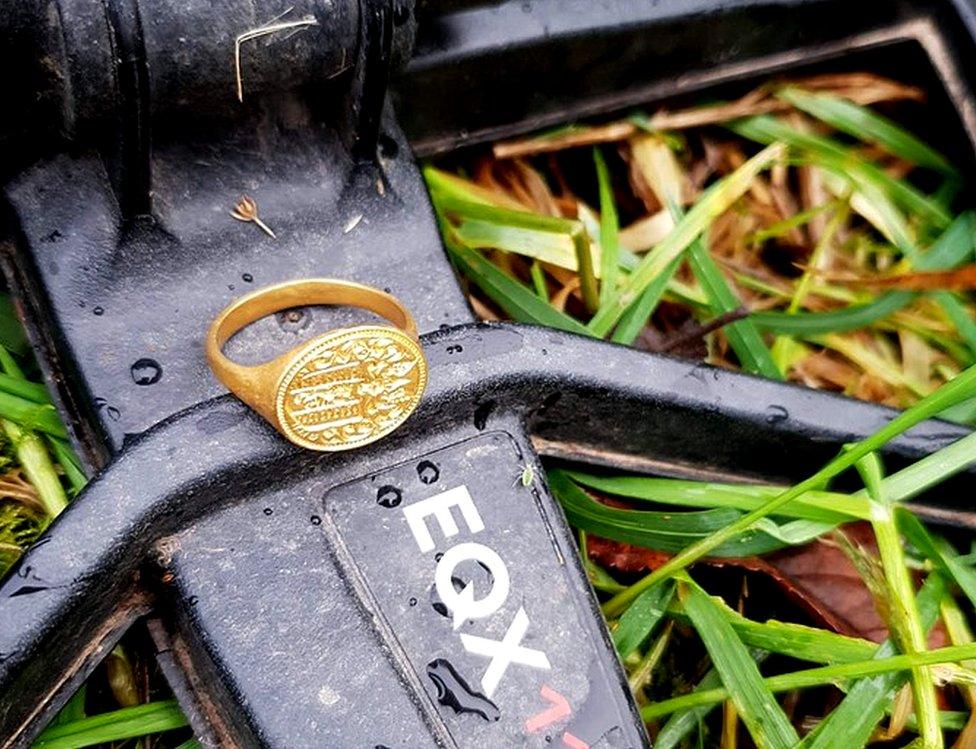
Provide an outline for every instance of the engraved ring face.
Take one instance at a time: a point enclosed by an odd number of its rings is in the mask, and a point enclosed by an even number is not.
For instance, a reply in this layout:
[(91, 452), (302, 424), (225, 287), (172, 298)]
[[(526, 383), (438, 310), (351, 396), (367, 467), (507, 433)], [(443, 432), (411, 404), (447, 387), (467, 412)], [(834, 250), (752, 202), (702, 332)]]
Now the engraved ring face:
[(279, 381), (276, 397), (276, 413), (280, 427), (288, 438), (305, 448), (321, 451), (340, 451), (356, 448), (382, 438), (403, 423), (418, 405), (427, 383), (427, 364), (419, 344), (400, 330), (375, 325), (340, 330), (314, 341), (287, 366)]

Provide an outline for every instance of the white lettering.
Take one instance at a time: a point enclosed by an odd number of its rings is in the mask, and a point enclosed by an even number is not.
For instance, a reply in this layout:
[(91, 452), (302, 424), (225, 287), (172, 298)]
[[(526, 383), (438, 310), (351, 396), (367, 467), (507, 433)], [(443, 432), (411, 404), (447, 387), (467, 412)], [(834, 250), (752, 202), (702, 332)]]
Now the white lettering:
[(520, 607), (502, 640), (498, 641), (462, 633), (460, 637), (463, 645), (468, 652), (490, 658), (490, 662), (481, 680), (482, 687), (486, 695), (491, 698), (501, 679), (510, 664), (517, 663), (538, 669), (549, 670), (551, 666), (547, 656), (541, 651), (519, 645), (529, 626), (529, 620), (524, 608)]
[[(477, 543), (461, 543), (449, 549), (438, 563), (435, 574), (435, 583), (437, 592), (444, 605), (453, 613), (453, 629), (457, 630), (465, 620), (486, 618), (496, 612), (506, 601), (510, 587), (510, 578), (506, 565), (498, 554), (488, 547)], [(491, 590), (487, 596), (476, 600), (473, 581), (466, 584), (460, 592), (456, 591), (452, 580), (454, 571), (458, 564), (467, 560), (473, 560), (484, 565), (493, 579)]]
[(435, 516), (445, 537), (452, 537), (459, 533), (458, 525), (451, 511), (451, 507), (457, 507), (471, 532), (476, 533), (484, 530), (484, 523), (466, 487), (460, 486), (403, 508), (408, 525), (421, 552), (429, 552), (435, 550), (435, 544), (426, 521), (429, 516)]

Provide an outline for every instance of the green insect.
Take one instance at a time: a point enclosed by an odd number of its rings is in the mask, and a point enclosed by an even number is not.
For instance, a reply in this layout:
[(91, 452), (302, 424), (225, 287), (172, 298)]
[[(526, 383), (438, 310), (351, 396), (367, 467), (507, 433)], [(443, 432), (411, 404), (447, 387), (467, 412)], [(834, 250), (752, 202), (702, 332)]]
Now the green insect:
[(528, 463), (521, 466), (521, 471), (516, 476), (513, 486), (520, 484), (524, 487), (530, 487), (534, 480), (534, 469), (532, 465)]

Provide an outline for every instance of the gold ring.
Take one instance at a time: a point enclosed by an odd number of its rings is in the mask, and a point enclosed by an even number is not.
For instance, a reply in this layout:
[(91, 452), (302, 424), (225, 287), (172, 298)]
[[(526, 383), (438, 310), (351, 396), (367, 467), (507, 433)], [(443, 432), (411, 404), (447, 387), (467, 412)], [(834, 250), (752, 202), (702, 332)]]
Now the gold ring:
[[(233, 302), (218, 315), (208, 331), (205, 348), (208, 363), (219, 380), (232, 392), (275, 426), (288, 439), (299, 446), (318, 451), (340, 451), (356, 448), (378, 440), (399, 427), (416, 408), (427, 385), (428, 366), (418, 340), (415, 322), (407, 309), (393, 295), (356, 283), (333, 279), (312, 279), (287, 282), (262, 288)], [(233, 335), (262, 317), (290, 308), (314, 305), (352, 306), (372, 311), (396, 326), (362, 325), (331, 330), (272, 360), (256, 365), (243, 365), (232, 361), (223, 354), (223, 347)]]

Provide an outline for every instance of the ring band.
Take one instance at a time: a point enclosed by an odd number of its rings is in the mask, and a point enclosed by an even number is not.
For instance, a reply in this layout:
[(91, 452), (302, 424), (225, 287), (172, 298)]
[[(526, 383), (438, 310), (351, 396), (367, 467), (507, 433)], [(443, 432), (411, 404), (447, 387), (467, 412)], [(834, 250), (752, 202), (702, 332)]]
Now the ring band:
[[(304, 279), (269, 286), (235, 300), (216, 317), (207, 334), (205, 349), (207, 360), (215, 375), (229, 390), (263, 416), (293, 443), (315, 451), (347, 451), (374, 442), (400, 426), (416, 408), (427, 384), (427, 363), (418, 340), (416, 325), (409, 311), (392, 295), (361, 284), (333, 279)], [(336, 329), (319, 336), (272, 360), (255, 365), (244, 365), (231, 361), (223, 352), (223, 347), (232, 336), (250, 324), (266, 316), (286, 309), (314, 305), (351, 306), (372, 311), (396, 326), (361, 325)]]

